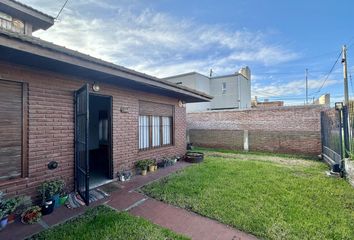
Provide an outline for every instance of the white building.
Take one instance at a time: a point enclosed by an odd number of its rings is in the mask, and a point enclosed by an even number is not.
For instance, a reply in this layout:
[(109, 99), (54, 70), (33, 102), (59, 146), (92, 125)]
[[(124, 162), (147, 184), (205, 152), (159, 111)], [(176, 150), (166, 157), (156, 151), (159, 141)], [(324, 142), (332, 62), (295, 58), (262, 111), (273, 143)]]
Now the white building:
[(208, 94), (214, 97), (211, 102), (199, 103), (189, 103), (186, 107), (187, 112), (197, 112), (210, 110), (233, 109), (242, 109), (251, 108), (251, 74), (249, 68), (246, 67), (239, 70), (240, 71), (230, 75), (212, 77), (208, 77), (196, 72), (192, 72), (165, 78), (165, 80), (191, 88)]

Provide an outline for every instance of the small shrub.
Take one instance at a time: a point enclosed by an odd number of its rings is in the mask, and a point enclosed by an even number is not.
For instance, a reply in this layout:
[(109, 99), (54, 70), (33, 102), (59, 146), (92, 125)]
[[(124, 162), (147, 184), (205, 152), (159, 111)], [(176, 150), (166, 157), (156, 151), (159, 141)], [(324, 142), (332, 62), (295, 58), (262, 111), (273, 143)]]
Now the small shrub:
[(41, 193), (43, 202), (47, 200), (52, 199), (54, 195), (59, 194), (63, 191), (64, 185), (65, 185), (63, 180), (54, 180), (50, 181), (46, 181), (42, 183), (38, 190)]
[(143, 170), (147, 170), (147, 168), (148, 168), (150, 164), (150, 160), (148, 159), (144, 159), (146, 160), (140, 160), (135, 163), (135, 167), (140, 170), (143, 171)]

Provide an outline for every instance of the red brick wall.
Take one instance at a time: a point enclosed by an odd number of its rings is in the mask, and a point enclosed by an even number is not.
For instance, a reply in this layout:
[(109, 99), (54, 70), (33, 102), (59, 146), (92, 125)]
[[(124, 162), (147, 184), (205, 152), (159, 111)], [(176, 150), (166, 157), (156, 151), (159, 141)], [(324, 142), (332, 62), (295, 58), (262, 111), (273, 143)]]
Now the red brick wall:
[(249, 150), (254, 151), (266, 151), (286, 153), (319, 154), (321, 150), (320, 119), (320, 112), (325, 108), (318, 106), (301, 106), (299, 107), (281, 107), (260, 109), (222, 111), (195, 113), (188, 113), (187, 118), (187, 124), (190, 140), (195, 146), (218, 147), (222, 147), (232, 149), (243, 149), (243, 130), (249, 130)]
[[(74, 169), (74, 91), (81, 87), (86, 81), (78, 78), (11, 65), (0, 61), (0, 79), (28, 82), (29, 94), (28, 98), (29, 108), (28, 145), (29, 177), (4, 182), (0, 182), (0, 190), (8, 194), (26, 194), (36, 196), (36, 189), (43, 180), (61, 178), (65, 180), (68, 186), (72, 189), (73, 185)], [(136, 160), (153, 157), (158, 159), (164, 156), (180, 155), (185, 153), (186, 125), (186, 117), (185, 108), (178, 107), (178, 100), (157, 95), (117, 87), (112, 85), (100, 84), (101, 89), (100, 94), (113, 96), (113, 150), (114, 178), (119, 170), (131, 168)], [(138, 124), (139, 100), (143, 100), (175, 105), (175, 145), (146, 151), (138, 151)], [(50, 161), (56, 161), (60, 164), (56, 170), (48, 170), (47, 165)], [(122, 106), (129, 107), (129, 113), (123, 113), (119, 111)]]

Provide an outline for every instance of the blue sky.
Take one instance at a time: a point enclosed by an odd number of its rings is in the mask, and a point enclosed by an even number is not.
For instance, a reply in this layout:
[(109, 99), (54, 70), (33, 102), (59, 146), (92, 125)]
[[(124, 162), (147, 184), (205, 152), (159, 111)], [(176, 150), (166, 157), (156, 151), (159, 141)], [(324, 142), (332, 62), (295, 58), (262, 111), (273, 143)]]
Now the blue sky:
[[(314, 0), (310, 1), (300, 0), (295, 1), (265, 0), (241, 0), (235, 1), (197, 0), (156, 0), (152, 1), (124, 0), (117, 1), (109, 0), (70, 0), (54, 26), (50, 30), (34, 33), (41, 38), (151, 75), (162, 77), (194, 71), (207, 75), (211, 67), (216, 75), (233, 73), (243, 66), (250, 66), (252, 73), (252, 96), (277, 100), (285, 100), (288, 105), (303, 104), (305, 99), (305, 68), (309, 69), (309, 91), (311, 99), (325, 93), (331, 93), (333, 102), (343, 100), (342, 66), (339, 60), (331, 75), (327, 76), (341, 50), (343, 44), (349, 45), (348, 53), (349, 73), (354, 74), (353, 56), (354, 52), (354, 18), (351, 11), (354, 7), (354, 2), (349, 0), (339, 1), (330, 0), (324, 1)], [(55, 16), (65, 1), (22, 0), (22, 2)], [(353, 95), (353, 87), (349, 81), (350, 95)]]

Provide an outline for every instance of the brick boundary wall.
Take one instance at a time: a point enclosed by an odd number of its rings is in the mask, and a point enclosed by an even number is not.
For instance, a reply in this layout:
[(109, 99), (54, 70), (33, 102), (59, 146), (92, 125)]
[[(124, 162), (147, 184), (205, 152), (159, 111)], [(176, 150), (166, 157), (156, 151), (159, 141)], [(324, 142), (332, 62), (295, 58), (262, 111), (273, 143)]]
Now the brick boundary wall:
[(196, 146), (222, 148), (240, 150), (244, 150), (246, 140), (249, 151), (263, 151), (279, 153), (296, 153), (310, 155), (317, 155), (321, 153), (321, 125), (320, 120), (322, 111), (329, 108), (317, 105), (310, 106), (277, 107), (257, 109), (241, 110), (207, 111), (209, 112), (191, 113), (187, 113), (187, 125), (189, 141)]

